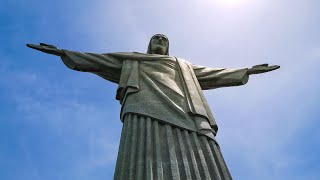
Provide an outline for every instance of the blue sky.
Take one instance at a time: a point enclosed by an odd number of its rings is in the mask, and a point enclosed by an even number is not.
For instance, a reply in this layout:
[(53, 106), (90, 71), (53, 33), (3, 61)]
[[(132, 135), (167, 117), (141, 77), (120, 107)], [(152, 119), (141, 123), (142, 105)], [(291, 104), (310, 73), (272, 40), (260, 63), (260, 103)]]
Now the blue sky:
[(0, 179), (7, 180), (32, 179), (32, 180), (111, 179), (113, 175), (121, 129), (119, 117), (120, 104), (115, 100), (116, 85), (106, 81), (92, 74), (73, 71), (65, 67), (59, 58), (26, 48), (25, 44), (43, 42), (56, 45), (64, 49), (97, 53), (134, 51), (145, 52), (150, 38), (154, 33), (164, 33), (170, 38), (170, 54), (185, 59), (193, 63), (213, 67), (249, 67), (257, 64), (266, 63), (282, 65), (280, 70), (250, 77), (249, 83), (245, 86), (207, 91), (205, 93), (219, 126), (218, 141), (234, 179), (244, 180), (285, 179), (298, 180), (302, 179), (315, 180), (320, 178), (320, 95), (320, 74), (319, 70), (320, 64), (320, 2), (315, 0), (259, 0), (212, 0), (112, 1), (94, 0), (90, 1), (4, 0), (0, 2), (0, 115)]

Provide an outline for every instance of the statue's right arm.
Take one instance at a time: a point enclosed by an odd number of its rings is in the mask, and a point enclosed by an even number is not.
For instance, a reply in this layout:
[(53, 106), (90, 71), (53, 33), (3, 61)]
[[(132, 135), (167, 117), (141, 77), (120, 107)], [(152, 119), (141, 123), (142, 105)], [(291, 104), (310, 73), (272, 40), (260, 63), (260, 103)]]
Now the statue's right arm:
[(28, 48), (29, 47), (46, 53), (55, 55), (60, 56), (64, 64), (69, 68), (78, 71), (86, 72), (90, 72), (98, 75), (103, 78), (112, 82), (118, 83), (120, 78), (122, 68), (123, 60), (110, 54), (86, 53), (84, 53), (73, 51), (59, 49), (55, 46), (42, 43), (39, 44), (41, 45), (27, 44)]

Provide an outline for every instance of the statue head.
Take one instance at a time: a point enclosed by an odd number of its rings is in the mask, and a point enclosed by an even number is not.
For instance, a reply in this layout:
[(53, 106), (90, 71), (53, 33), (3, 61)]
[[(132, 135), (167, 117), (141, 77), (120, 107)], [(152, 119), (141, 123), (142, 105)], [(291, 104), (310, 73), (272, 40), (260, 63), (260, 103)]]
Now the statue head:
[(169, 42), (168, 38), (165, 35), (161, 34), (155, 34), (150, 40), (148, 48), (147, 54), (156, 54), (165, 55), (169, 55)]

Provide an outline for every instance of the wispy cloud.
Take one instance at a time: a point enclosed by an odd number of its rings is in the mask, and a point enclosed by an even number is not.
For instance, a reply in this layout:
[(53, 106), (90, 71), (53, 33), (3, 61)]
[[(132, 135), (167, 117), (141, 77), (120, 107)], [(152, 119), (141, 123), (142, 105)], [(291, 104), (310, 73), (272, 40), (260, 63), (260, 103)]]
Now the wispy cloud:
[[(88, 102), (83, 102), (82, 93), (69, 97), (69, 93), (66, 88), (62, 88), (57, 84), (51, 84), (49, 78), (38, 73), (23, 71), (17, 71), (3, 67), (0, 74), (10, 76), (10, 80), (1, 79), (1, 86), (8, 94), (7, 98), (15, 103), (17, 115), (12, 119), (6, 121), (15, 121), (26, 126), (23, 135), (20, 139), (21, 143), (20, 147), (24, 152), (23, 156), (29, 161), (28, 166), (35, 172), (38, 179), (52, 179), (49, 174), (45, 173), (45, 168), (52, 168), (61, 163), (67, 164), (65, 171), (71, 170), (76, 174), (81, 174), (88, 178), (98, 168), (114, 166), (116, 161), (121, 125), (118, 114), (112, 112), (114, 108), (108, 109), (107, 100), (102, 106)], [(37, 156), (48, 158), (55, 155), (57, 159), (52, 159), (52, 164), (46, 164), (39, 166), (45, 162)], [(35, 153), (35, 148), (30, 142), (36, 139), (42, 146), (35, 145), (37, 148), (41, 148), (39, 154)], [(55, 177), (69, 176), (71, 174), (65, 174), (62, 172)], [(41, 133), (41, 137), (34, 137), (29, 134)], [(71, 79), (67, 80), (64, 81), (72, 81)]]

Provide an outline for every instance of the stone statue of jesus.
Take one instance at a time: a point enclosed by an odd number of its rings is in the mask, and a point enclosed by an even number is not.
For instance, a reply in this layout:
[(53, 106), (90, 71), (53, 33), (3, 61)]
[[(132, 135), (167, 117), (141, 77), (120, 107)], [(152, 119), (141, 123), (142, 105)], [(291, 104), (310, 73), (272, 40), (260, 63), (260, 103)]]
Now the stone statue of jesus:
[(83, 53), (61, 49), (54, 46), (42, 43), (39, 45), (27, 44), (28, 47), (47, 53), (59, 56), (67, 67), (74, 70), (93, 73), (107, 80), (118, 84), (116, 98), (121, 104), (120, 118), (123, 124), (119, 150), (114, 177), (117, 180), (135, 179), (158, 180), (166, 179), (171, 180), (191, 180), (198, 179), (227, 180), (232, 178), (221, 153), (220, 148), (215, 138), (218, 128), (204, 95), (203, 90), (213, 89), (222, 87), (237, 86), (246, 84), (250, 75), (268, 72), (280, 68), (276, 65), (270, 66), (263, 64), (254, 66), (250, 68), (237, 69), (219, 68), (211, 68), (195, 65), (182, 59), (169, 55), (169, 40), (164, 34), (156, 34), (150, 40), (147, 53), (109, 53), (105, 54), (89, 53)]

